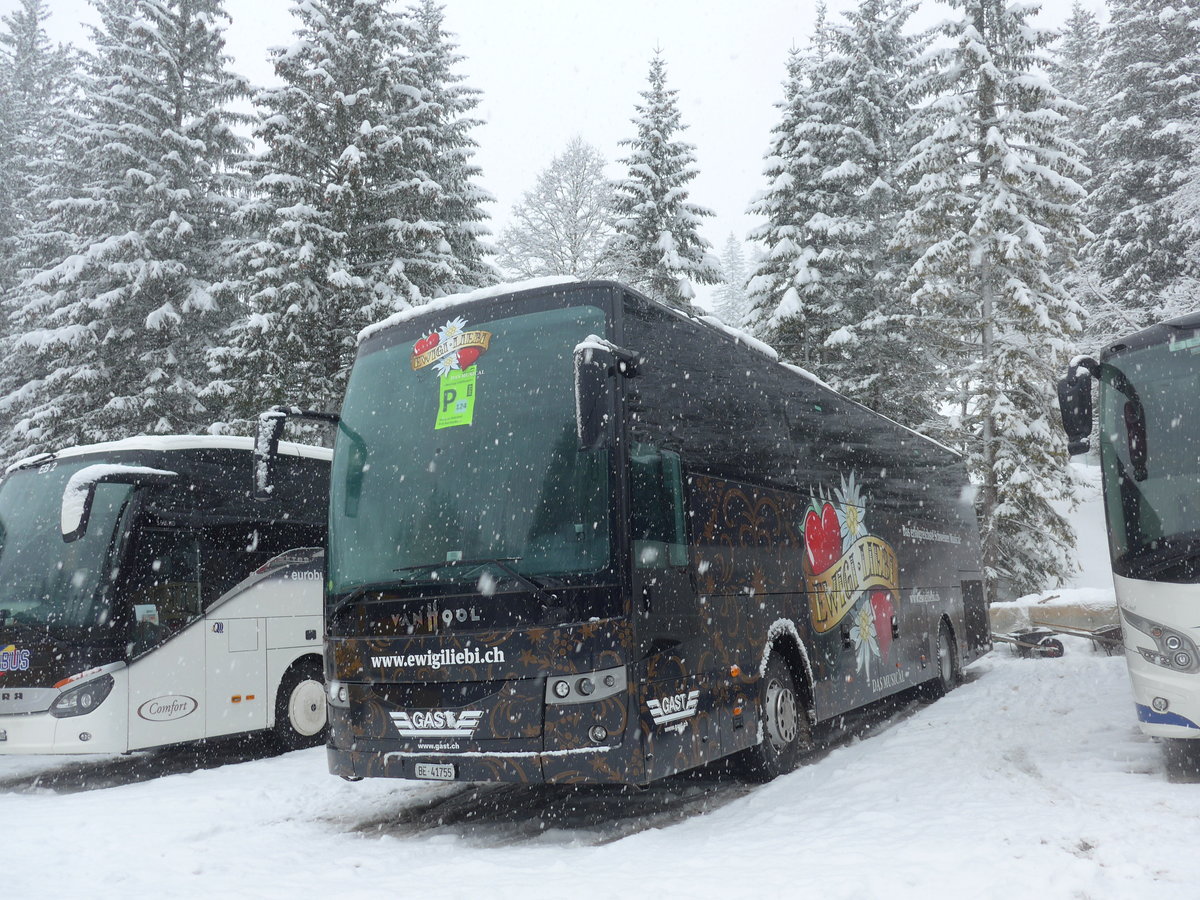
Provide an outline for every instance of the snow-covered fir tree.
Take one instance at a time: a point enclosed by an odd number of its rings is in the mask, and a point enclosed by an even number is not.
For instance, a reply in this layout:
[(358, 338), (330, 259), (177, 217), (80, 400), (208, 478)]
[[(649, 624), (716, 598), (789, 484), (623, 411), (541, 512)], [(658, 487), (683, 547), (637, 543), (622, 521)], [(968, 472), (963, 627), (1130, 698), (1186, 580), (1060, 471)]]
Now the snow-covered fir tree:
[(956, 385), (959, 414), (946, 438), (966, 451), (968, 465), (980, 488), (978, 500), (985, 577), (993, 598), (999, 588), (1023, 594), (1065, 575), (1073, 568), (1071, 528), (1051, 504), (1070, 496), (1063, 436), (1054, 398), (1054, 385), (1079, 325), (1080, 309), (1052, 274), (1051, 254), (1068, 251), (1083, 237), (1077, 208), (1084, 193), (1075, 181), (1082, 173), (1074, 146), (1063, 137), (1067, 125), (1062, 98), (1039, 74), (1050, 34), (1034, 25), (1031, 8), (995, 0), (950, 0), (958, 15), (943, 28), (949, 46), (937, 55), (938, 68), (928, 81), (930, 101), (917, 112), (920, 138), (904, 168), (914, 179), (915, 208), (905, 217), (898, 235), (902, 244), (921, 254), (908, 277), (921, 341), (943, 356), (946, 382)]
[(1200, 133), (1200, 1), (1113, 0), (1109, 25), (1104, 31), (1096, 88), (1094, 174), (1090, 183), (1089, 226), (1096, 238), (1088, 250), (1088, 263), (1097, 280), (1099, 292), (1092, 339), (1097, 342), (1195, 306), (1195, 269), (1200, 241), (1200, 219), (1188, 212), (1187, 201), (1195, 174), (1197, 140)]
[(572, 275), (582, 279), (615, 277), (618, 273), (606, 250), (614, 232), (613, 190), (604, 173), (605, 160), (597, 149), (578, 136), (571, 139), (564, 150), (537, 177), (536, 185), (513, 207), (510, 224), (505, 227), (498, 238), (496, 263), (509, 275), (520, 278), (560, 275)]
[(722, 321), (736, 328), (745, 328), (749, 323), (751, 305), (747, 288), (749, 278), (749, 274), (742, 243), (732, 232), (728, 237), (720, 259), (722, 282), (714, 290), (712, 295), (713, 311)]
[(483, 122), (472, 115), (479, 102), (480, 91), (467, 85), (457, 69), (464, 58), (458, 51), (453, 34), (444, 30), (444, 6), (434, 0), (421, 0), (406, 9), (401, 22), (411, 86), (419, 92), (407, 108), (404, 140), (409, 152), (408, 196), (416, 201), (403, 218), (407, 227), (421, 241), (445, 254), (445, 258), (426, 275), (410, 276), (425, 300), (494, 283), (498, 274), (485, 258), (493, 251), (485, 241), (490, 234), (485, 206), (495, 199), (477, 183), (482, 171), (474, 161), (477, 144), (471, 133)]
[(203, 355), (221, 321), (211, 288), (223, 265), (220, 249), (240, 188), (229, 167), (243, 150), (227, 106), (246, 92), (244, 81), (228, 71), (222, 33), (226, 17), (221, 0), (95, 0), (101, 23), (93, 31), (95, 51), (87, 57), (83, 93), (68, 130), (56, 175), (59, 192), (47, 218), (29, 230), (27, 239), (59, 250), (42, 270), (25, 277), (16, 292), (21, 339), (7, 365), (23, 365), (30, 381), (3, 400), (17, 412), (6, 450), (34, 450), (150, 432), (187, 432), (205, 429), (212, 415), (197, 396), (205, 374)]
[(905, 207), (908, 186), (896, 172), (905, 148), (902, 132), (914, 100), (914, 83), (921, 71), (919, 60), (928, 42), (927, 36), (906, 33), (906, 24), (915, 7), (900, 0), (863, 0), (857, 8), (845, 13), (846, 23), (829, 27), (829, 51), (822, 67), (821, 91), (816, 98), (824, 123), (813, 125), (826, 135), (821, 173), (822, 213), (809, 221), (808, 229), (819, 252), (814, 262), (820, 290), (813, 299), (825, 297), (827, 332), (813, 335), (822, 341), (820, 375), (842, 393), (914, 427), (928, 415), (933, 366), (903, 328), (908, 304), (900, 288), (910, 257), (890, 242)]
[(689, 200), (689, 183), (697, 176), (693, 145), (676, 137), (685, 129), (677, 103), (678, 91), (667, 87), (665, 61), (657, 51), (650, 64), (647, 88), (640, 94), (644, 102), (635, 106), (636, 137), (621, 142), (630, 152), (621, 162), (627, 166), (627, 175), (616, 184), (616, 234), (612, 243), (612, 254), (619, 260), (624, 278), (650, 295), (678, 307), (687, 308), (695, 295), (694, 284), (716, 284), (720, 281), (719, 263), (699, 229), (702, 219), (714, 214), (709, 210)]
[(826, 292), (816, 263), (820, 253), (810, 223), (824, 216), (827, 198), (820, 176), (832, 154), (826, 110), (818, 96), (823, 91), (825, 70), (819, 63), (828, 48), (828, 31), (820, 21), (811, 52), (789, 51), (780, 120), (772, 130), (772, 142), (763, 166), (768, 187), (752, 201), (749, 211), (766, 220), (749, 235), (764, 248), (749, 281), (748, 292), (752, 307), (750, 322), (753, 330), (776, 347), (786, 360), (816, 369), (822, 357), (824, 340), (841, 314), (840, 302)]
[(1097, 101), (1097, 74), (1101, 52), (1101, 30), (1096, 13), (1075, 0), (1054, 49), (1050, 71), (1056, 86), (1065, 98), (1079, 107), (1068, 112), (1070, 126), (1067, 133), (1073, 142), (1083, 150), (1083, 161), (1088, 164), (1091, 156), (1090, 149), (1094, 136), (1094, 125), (1092, 111)]
[[(40, 269), (53, 255), (54, 247), (46, 248), (34, 233), (35, 225), (46, 218), (65, 128), (64, 118), (77, 75), (73, 53), (66, 47), (52, 45), (44, 29), (50, 12), (43, 0), (22, 0), (19, 8), (3, 19), (0, 35), (0, 158), (0, 363), (0, 398), (19, 396), (30, 375), (28, 351), (14, 353), (15, 330), (12, 318), (17, 302), (15, 290), (25, 276)], [(9, 432), (16, 403), (0, 401), (0, 436)]]
[(242, 279), (233, 285), (245, 298), (245, 313), (232, 327), (229, 345), (211, 356), (220, 376), (208, 391), (227, 400), (230, 428), (272, 403), (288, 402), (335, 410), (343, 393), (359, 330), (396, 310), (490, 280), (480, 241), (483, 193), (475, 188), (468, 111), (475, 101), (473, 92), (458, 84), (452, 69), (458, 58), (440, 26), (440, 10), (427, 3), (402, 16), (383, 0), (304, 0), (291, 8), (298, 24), (293, 45), (274, 51), (274, 68), (282, 84), (257, 94), (260, 117), (256, 135), (266, 149), (252, 167), (257, 180), (256, 196), (239, 213), (248, 235), (238, 255)]
[(47, 173), (56, 159), (63, 128), (63, 113), (75, 83), (76, 70), (73, 55), (68, 48), (51, 44), (45, 29), (50, 10), (44, 0), (22, 0), (18, 9), (3, 18), (0, 33), (0, 160), (0, 297), (15, 286), (21, 267), (36, 263), (36, 248), (25, 245), (20, 236), (45, 214), (40, 201), (47, 191)]

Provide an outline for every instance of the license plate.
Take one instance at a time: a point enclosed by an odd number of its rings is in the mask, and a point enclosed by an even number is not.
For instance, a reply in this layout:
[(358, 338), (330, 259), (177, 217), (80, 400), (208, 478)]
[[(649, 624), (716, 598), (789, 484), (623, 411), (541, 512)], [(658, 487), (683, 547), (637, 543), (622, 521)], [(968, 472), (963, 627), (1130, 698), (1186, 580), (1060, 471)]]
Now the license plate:
[(441, 764), (415, 763), (415, 778), (422, 779), (452, 781), (456, 779), (456, 767), (452, 764)]

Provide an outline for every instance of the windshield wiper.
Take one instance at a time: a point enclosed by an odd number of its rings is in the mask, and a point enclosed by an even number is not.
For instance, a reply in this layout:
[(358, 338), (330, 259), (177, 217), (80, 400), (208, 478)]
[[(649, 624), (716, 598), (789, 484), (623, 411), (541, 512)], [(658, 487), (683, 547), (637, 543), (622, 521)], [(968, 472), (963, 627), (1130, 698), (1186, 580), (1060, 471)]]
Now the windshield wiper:
[(1130, 562), (1132, 568), (1136, 573), (1135, 577), (1152, 578), (1176, 573), (1172, 570), (1184, 569), (1189, 576), (1200, 574), (1200, 536), (1190, 538), (1161, 541), (1162, 547), (1143, 553), (1140, 559), (1136, 558)]
[(494, 566), (510, 577), (531, 590), (544, 605), (551, 606), (558, 603), (558, 597), (550, 592), (543, 586), (529, 576), (518, 571), (512, 564), (520, 561), (522, 557), (500, 557), (463, 560), (449, 560), (440, 562), (401, 567), (392, 571), (412, 573), (435, 571), (439, 569), (460, 567), (483, 568), (490, 565)]

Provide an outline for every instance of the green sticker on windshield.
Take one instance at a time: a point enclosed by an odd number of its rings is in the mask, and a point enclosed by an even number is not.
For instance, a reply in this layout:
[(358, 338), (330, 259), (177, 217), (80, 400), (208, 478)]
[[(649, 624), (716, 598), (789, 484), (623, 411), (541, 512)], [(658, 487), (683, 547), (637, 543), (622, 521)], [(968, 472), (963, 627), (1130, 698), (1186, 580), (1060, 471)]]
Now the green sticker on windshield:
[(476, 390), (476, 367), (472, 366), (465, 370), (450, 371), (439, 378), (439, 404), (435, 430), (464, 425), (472, 425)]

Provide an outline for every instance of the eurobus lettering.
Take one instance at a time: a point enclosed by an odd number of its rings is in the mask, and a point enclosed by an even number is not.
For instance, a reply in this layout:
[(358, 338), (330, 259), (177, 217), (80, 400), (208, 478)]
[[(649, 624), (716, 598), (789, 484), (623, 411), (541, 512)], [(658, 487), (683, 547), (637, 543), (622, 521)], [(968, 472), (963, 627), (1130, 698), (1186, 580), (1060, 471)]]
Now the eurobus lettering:
[[(832, 392), (752, 340), (663, 306), (618, 283), (564, 281), (464, 295), (400, 314), (363, 332), (338, 423), (330, 490), (325, 659), (330, 705), (329, 766), (339, 776), (473, 781), (645, 783), (728, 756), (753, 778), (769, 778), (793, 768), (818, 724), (905, 688), (949, 689), (964, 666), (990, 648), (971, 491), (958, 455)], [(261, 470), (270, 472), (271, 450), (292, 410), (275, 409), (260, 420)], [(454, 720), (436, 742), (426, 727)]]
[(323, 554), (330, 451), (290, 444), (279, 448), (280, 497), (261, 505), (252, 498), (252, 440), (167, 435), (72, 448), (16, 463), (0, 482), (0, 754), (114, 753), (272, 727), (286, 747), (319, 742), (326, 722), (321, 660)]

